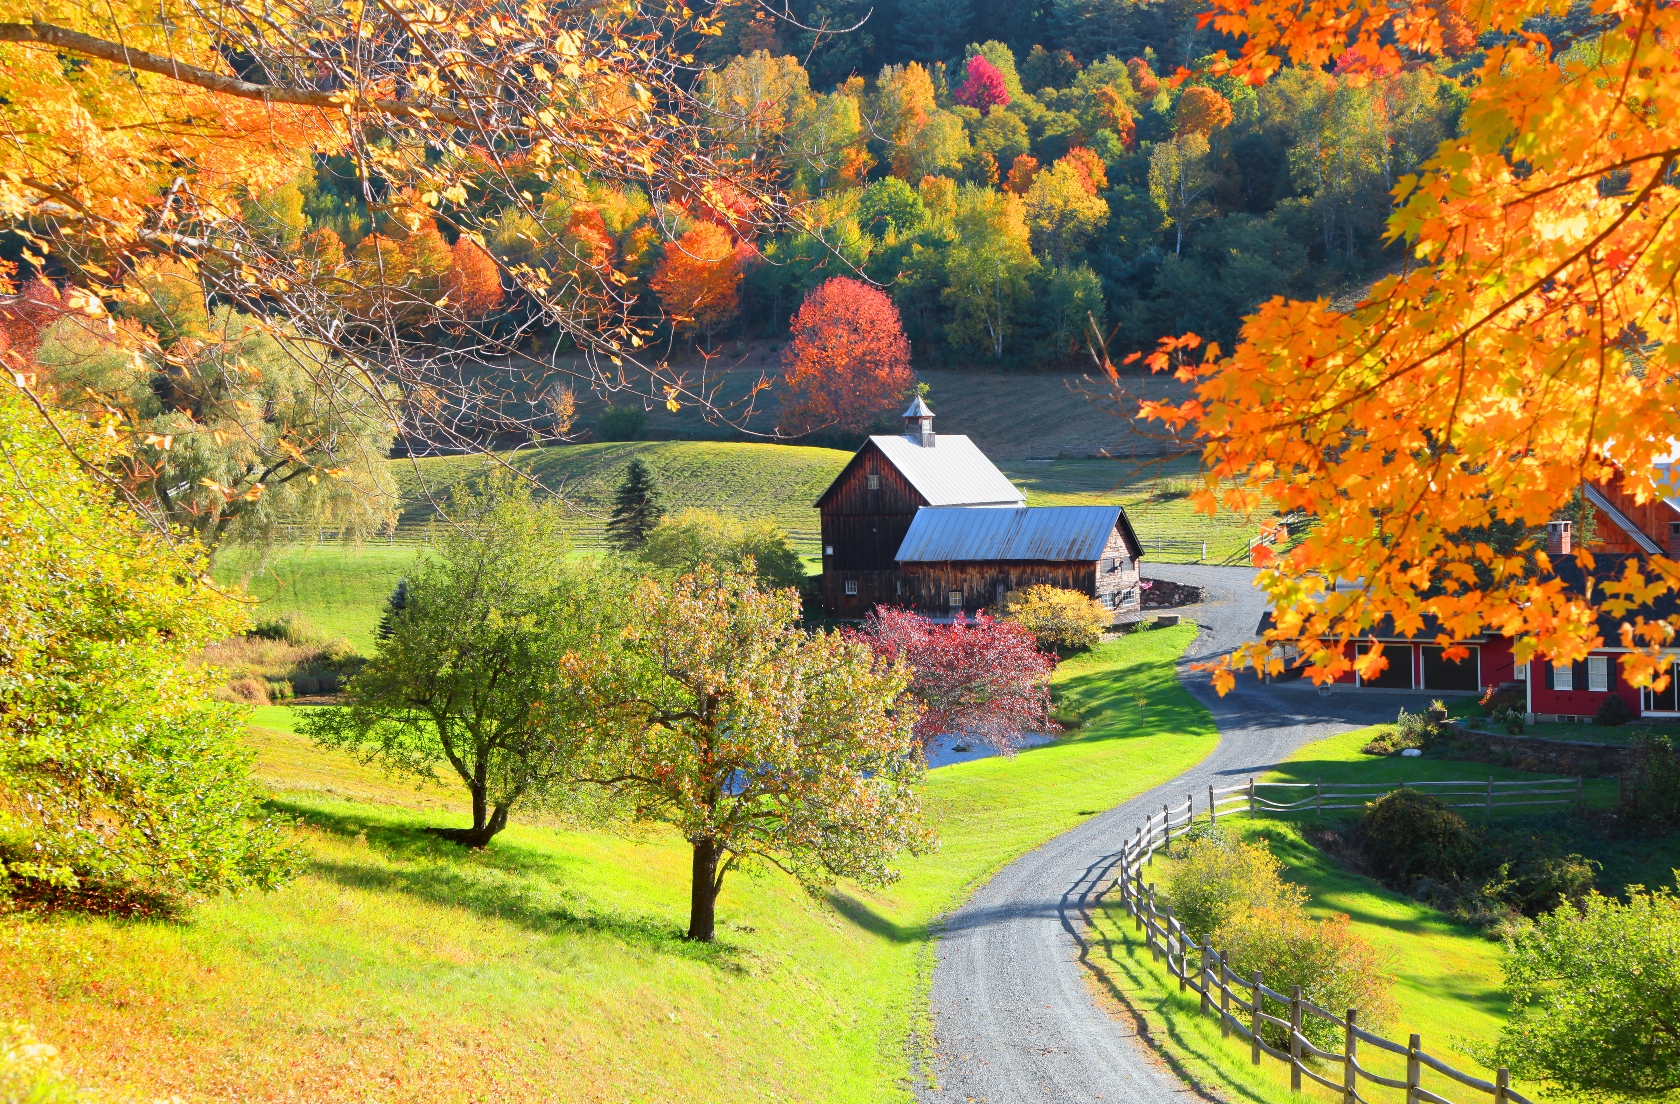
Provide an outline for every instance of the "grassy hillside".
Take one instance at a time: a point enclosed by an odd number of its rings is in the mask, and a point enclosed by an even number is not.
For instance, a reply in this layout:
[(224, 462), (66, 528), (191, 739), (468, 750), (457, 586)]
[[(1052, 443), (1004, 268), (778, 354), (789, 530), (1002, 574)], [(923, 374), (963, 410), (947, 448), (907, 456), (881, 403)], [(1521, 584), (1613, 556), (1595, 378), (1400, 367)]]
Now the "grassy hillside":
[[(423, 825), (463, 821), (459, 793), (446, 786), (416, 791), (286, 733), (291, 713), (265, 710), (252, 737), (277, 805), (298, 817), (308, 871), (280, 892), (204, 902), (180, 919), (0, 919), (0, 1015), (34, 1023), (40, 1036), (64, 1049), (73, 1074), (118, 1096), (216, 1099), (677, 1101), (903, 1101), (925, 1034), (930, 924), (1011, 857), (1194, 763), (1216, 740), (1208, 714), (1177, 685), (1172, 665), (1195, 631), (1186, 627), (1131, 636), (1061, 666), (1057, 691), (1086, 721), (1075, 733), (1044, 747), (933, 771), (925, 799), (945, 844), (938, 854), (905, 863), (903, 880), (883, 893), (848, 888), (814, 901), (776, 871), (731, 880), (720, 899), (720, 943), (710, 948), (683, 943), (688, 850), (663, 830), (628, 839), (523, 820), (476, 856), (422, 834)], [(1149, 697), (1148, 718), (1138, 718), (1133, 693)]]
[[(1473, 928), (1336, 864), (1302, 837), (1304, 820), (1242, 816), (1221, 821), (1251, 841), (1264, 840), (1287, 865), (1290, 879), (1308, 890), (1314, 915), (1348, 914), (1361, 934), (1388, 957), (1395, 980), (1396, 1016), (1382, 1031), (1402, 1043), (1409, 1032), (1420, 1032), (1425, 1050), (1468, 1072), (1491, 1076), (1469, 1053), (1497, 1039), (1507, 1011), (1500, 967), (1501, 946)], [(1287, 1067), (1267, 1059), (1262, 1067), (1251, 1067), (1246, 1043), (1221, 1037), (1217, 1019), (1199, 1015), (1199, 1002), (1184, 995), (1151, 956), (1122, 910), (1116, 905), (1099, 914), (1094, 925), (1101, 949), (1092, 957), (1108, 994), (1124, 993), (1186, 1073), (1226, 1088), (1228, 1096), (1280, 1104), (1289, 1097)], [(1541, 777), (1479, 763), (1362, 755), (1359, 750), (1375, 731), (1367, 728), (1305, 746), (1278, 770), (1262, 777), (1267, 781), (1386, 782), (1498, 778), (1504, 780)], [(1602, 881), (1609, 886), (1670, 883), (1680, 859), (1680, 838), (1669, 836), (1606, 854)], [(1403, 1077), (1403, 1063), (1370, 1049), (1361, 1060), (1381, 1074)], [(1613, 801), (1615, 784), (1610, 780), (1588, 780), (1588, 805), (1606, 806)], [(1474, 1099), (1437, 1076), (1433, 1088), (1452, 1099)], [(1329, 1102), (1338, 1097), (1308, 1084), (1307, 1095)], [(1378, 1101), (1398, 1098), (1375, 1086), (1365, 1095)], [(1508, 811), (1495, 814), (1503, 819), (1524, 814)], [(1532, 1097), (1534, 1086), (1516, 1086)]]
[[(505, 455), (509, 462), (534, 474), (549, 489), (562, 497), (581, 530), (599, 529), (610, 515), (613, 496), (631, 460), (639, 457), (652, 469), (670, 510), (696, 506), (739, 517), (768, 519), (814, 543), (818, 517), (811, 506), (850, 458), (850, 453), (830, 449), (756, 443), (642, 441), (564, 446)], [(402, 499), (400, 528), (423, 526), (432, 516), (432, 494), (462, 473), (483, 467), (488, 461), (478, 455), (391, 462)]]

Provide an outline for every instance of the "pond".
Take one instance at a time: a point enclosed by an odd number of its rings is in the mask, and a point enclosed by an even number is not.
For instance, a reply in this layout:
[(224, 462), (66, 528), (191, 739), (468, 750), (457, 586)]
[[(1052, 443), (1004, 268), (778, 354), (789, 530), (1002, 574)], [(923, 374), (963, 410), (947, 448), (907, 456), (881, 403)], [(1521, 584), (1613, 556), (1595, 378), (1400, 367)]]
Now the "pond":
[[(982, 743), (944, 734), (936, 739), (926, 748), (927, 766), (931, 769), (999, 755), (996, 750)], [(1028, 734), (1018, 739), (1017, 748), (1037, 746), (1050, 742), (1054, 737), (1045, 734)]]

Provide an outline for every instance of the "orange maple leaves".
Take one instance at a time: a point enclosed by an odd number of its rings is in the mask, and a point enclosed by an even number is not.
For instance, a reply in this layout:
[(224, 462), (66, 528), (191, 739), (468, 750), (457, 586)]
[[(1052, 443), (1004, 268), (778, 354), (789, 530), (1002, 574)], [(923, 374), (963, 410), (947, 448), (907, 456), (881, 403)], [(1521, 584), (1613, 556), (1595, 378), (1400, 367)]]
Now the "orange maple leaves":
[(1179, 370), (1198, 385), (1190, 403), (1146, 405), (1145, 412), (1201, 436), (1209, 474), (1197, 503), (1204, 509), (1303, 511), (1317, 524), (1261, 577), (1276, 607), (1276, 629), (1230, 662), (1276, 668), (1274, 644), (1299, 642), (1317, 680), (1342, 674), (1353, 660), (1336, 642), (1359, 638), (1381, 619), (1449, 645), (1486, 632), (1514, 637), (1519, 662), (1538, 652), (1567, 662), (1602, 644), (1598, 615), (1619, 619), (1624, 674), (1635, 684), (1664, 679), (1676, 625), (1641, 607), (1680, 586), (1680, 561), (1606, 559), (1585, 548), (1572, 565), (1554, 563), (1528, 534), (1566, 510), (1582, 485), (1617, 478), (1637, 502), (1673, 494), (1657, 465), (1680, 439), (1680, 296), (1673, 273), (1680, 269), (1680, 119), (1654, 105), (1680, 102), (1680, 10), (1654, 2), (1595, 4), (1608, 29), (1587, 48), (1556, 53), (1525, 25), (1546, 6), (1525, 0), (1458, 9), (1360, 0), (1321, 0), (1299, 7), (1274, 0), (1215, 0), (1214, 26), (1246, 39), (1242, 55), (1215, 66), (1259, 83), (1287, 59), (1351, 74), (1392, 72), (1411, 54), (1461, 47), (1467, 34), (1501, 31), (1510, 36), (1488, 48), (1459, 129), (1418, 175), (1400, 180), (1388, 233), (1407, 255), (1406, 269), (1377, 282), (1351, 310), (1274, 298), (1246, 321), (1237, 350)]
[(792, 321), (793, 338), (784, 354), (786, 391), (782, 413), (782, 430), (796, 434), (831, 428), (857, 432), (866, 429), (884, 414), (892, 413), (914, 383), (908, 344), (897, 309), (883, 292), (848, 277), (833, 277), (811, 292)]

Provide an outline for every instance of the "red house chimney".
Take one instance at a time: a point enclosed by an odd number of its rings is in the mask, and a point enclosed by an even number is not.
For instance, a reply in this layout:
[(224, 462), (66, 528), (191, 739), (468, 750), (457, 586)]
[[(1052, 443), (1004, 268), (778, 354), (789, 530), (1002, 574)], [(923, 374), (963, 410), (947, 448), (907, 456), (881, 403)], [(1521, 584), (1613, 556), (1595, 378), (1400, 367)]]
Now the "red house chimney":
[(1547, 529), (1547, 553), (1553, 556), (1570, 554), (1572, 543), (1571, 537), (1572, 523), (1568, 521), (1556, 521), (1548, 523)]

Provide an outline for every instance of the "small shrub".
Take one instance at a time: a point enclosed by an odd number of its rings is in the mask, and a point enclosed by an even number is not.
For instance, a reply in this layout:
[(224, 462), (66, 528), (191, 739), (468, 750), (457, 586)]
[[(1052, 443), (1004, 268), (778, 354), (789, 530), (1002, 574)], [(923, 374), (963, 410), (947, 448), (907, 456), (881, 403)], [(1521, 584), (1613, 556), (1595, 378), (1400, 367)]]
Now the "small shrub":
[(597, 432), (603, 441), (633, 441), (641, 431), (647, 419), (647, 412), (639, 406), (631, 405), (616, 406), (611, 404), (603, 409), (597, 420)]
[(998, 607), (997, 614), (1000, 619), (1021, 625), (1042, 648), (1072, 650), (1089, 647), (1097, 643), (1112, 619), (1112, 613), (1095, 600), (1079, 592), (1046, 585), (1035, 585), (1008, 593)]
[(291, 680), (295, 694), (301, 696), (315, 694), (319, 688), (319, 680), (313, 676), (301, 675), (295, 677)]
[(269, 705), (270, 701), (267, 683), (259, 679), (251, 678), (241, 678), (229, 681), (228, 688), (237, 701), (253, 705)]
[(1250, 844), (1199, 825), (1202, 830), (1181, 839), (1178, 859), (1167, 876), (1165, 890), (1177, 917), (1198, 942), (1240, 910), (1260, 907), (1300, 909), (1304, 901), (1304, 892), (1282, 880), (1283, 864), (1262, 844)]
[(1153, 496), (1157, 501), (1164, 502), (1187, 498), (1192, 494), (1194, 489), (1189, 481), (1185, 479), (1165, 479), (1158, 482), (1153, 492)]
[(1625, 724), (1632, 719), (1631, 711), (1623, 698), (1618, 693), (1610, 693), (1601, 704), (1595, 713), (1594, 724), (1602, 726), (1619, 726)]
[[(1353, 930), (1345, 914), (1313, 921), (1298, 907), (1262, 908), (1236, 910), (1213, 932), (1213, 943), (1226, 955), (1232, 969), (1246, 979), (1261, 970), (1267, 987), (1286, 994), (1292, 985), (1300, 985), (1303, 997), (1337, 1015), (1351, 1008), (1359, 1010), (1361, 1026), (1374, 1031), (1390, 1019), (1394, 1010), (1390, 994), (1392, 983), (1385, 960)], [(1313, 1016), (1305, 1016), (1302, 1033), (1322, 1049), (1338, 1049), (1342, 1042), (1342, 1030)], [(1262, 1036), (1275, 1048), (1287, 1046), (1285, 1029), (1267, 1023)], [(1288, 1020), (1288, 1008), (1266, 997), (1264, 1011)]]
[(260, 620), (250, 630), (250, 635), (263, 639), (297, 645), (309, 644), (319, 640), (318, 636), (302, 615), (293, 610), (278, 615)]
[(1671, 827), (1680, 826), (1680, 761), (1676, 760), (1674, 745), (1669, 736), (1644, 728), (1636, 733), (1638, 756), (1632, 771), (1625, 781), (1623, 818), (1631, 826)]
[(1579, 907), (1558, 908), (1516, 934), (1508, 945), (1503, 966), (1512, 1009), (1509, 1021), (1492, 1053), (1476, 1056), (1487, 1064), (1508, 1066), (1513, 1074), (1538, 1081), (1577, 1099), (1615, 1101), (1670, 1099), (1680, 1088), (1680, 1037), (1673, 1026), (1680, 998), (1680, 899), (1666, 887), (1651, 894), (1632, 886), (1626, 902), (1590, 893)]
[(269, 699), (271, 703), (290, 701), (294, 696), (293, 687), (289, 680), (280, 679), (266, 681), (267, 689)]
[(1526, 723), (1526, 713), (1521, 709), (1509, 706), (1500, 706), (1491, 713), (1491, 722), (1496, 726), (1501, 727), (1510, 735), (1520, 735), (1524, 730)]
[(1431, 746), (1439, 736), (1439, 730), (1425, 715), (1412, 713), (1402, 709), (1395, 725), (1382, 730), (1361, 749), (1363, 753), (1375, 755), (1391, 755), (1407, 749), (1425, 749)]
[(1458, 880), (1469, 871), (1476, 841), (1464, 819), (1437, 799), (1411, 789), (1400, 789), (1368, 804), (1361, 824), (1367, 852), (1381, 875), (1405, 887), (1425, 876), (1443, 882)]

